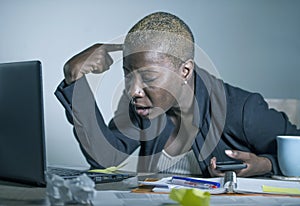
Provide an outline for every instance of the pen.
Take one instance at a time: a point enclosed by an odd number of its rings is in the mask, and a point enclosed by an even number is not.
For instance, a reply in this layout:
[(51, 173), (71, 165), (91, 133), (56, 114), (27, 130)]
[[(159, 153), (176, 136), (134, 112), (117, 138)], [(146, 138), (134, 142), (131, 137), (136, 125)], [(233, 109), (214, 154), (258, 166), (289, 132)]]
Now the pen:
[(177, 176), (173, 176), (171, 180), (171, 182), (172, 184), (185, 186), (198, 188), (201, 189), (215, 189), (220, 187), (220, 183), (211, 181), (195, 179), (196, 178), (185, 177)]

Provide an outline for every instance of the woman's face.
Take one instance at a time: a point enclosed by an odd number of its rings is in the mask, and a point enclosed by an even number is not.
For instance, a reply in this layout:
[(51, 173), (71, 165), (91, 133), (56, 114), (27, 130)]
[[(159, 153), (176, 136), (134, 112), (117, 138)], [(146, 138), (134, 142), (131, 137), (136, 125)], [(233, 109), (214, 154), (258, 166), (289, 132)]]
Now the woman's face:
[(165, 112), (178, 104), (178, 100), (181, 95), (183, 79), (180, 74), (180, 68), (175, 68), (170, 59), (161, 53), (153, 52), (138, 52), (140, 53), (135, 53), (128, 56), (124, 57), (123, 67), (125, 76), (125, 88), (135, 107), (136, 113), (142, 117), (146, 117), (152, 119)]

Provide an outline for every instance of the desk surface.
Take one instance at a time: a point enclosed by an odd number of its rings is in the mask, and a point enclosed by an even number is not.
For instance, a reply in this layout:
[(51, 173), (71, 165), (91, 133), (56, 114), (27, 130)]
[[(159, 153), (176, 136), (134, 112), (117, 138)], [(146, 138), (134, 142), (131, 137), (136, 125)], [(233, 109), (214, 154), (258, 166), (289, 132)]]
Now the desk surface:
[[(21, 205), (26, 205), (24, 206), (35, 205), (47, 206), (51, 204), (50, 203), (47, 198), (46, 192), (46, 188), (38, 187), (34, 187), (26, 185), (10, 182), (0, 180), (0, 206), (7, 206), (14, 205), (12, 206)], [(133, 189), (127, 183), (121, 182), (114, 182), (112, 183), (104, 183), (95, 185), (96, 190), (114, 190), (127, 191)], [(166, 176), (162, 174), (163, 175), (155, 175), (155, 177), (160, 178)], [(142, 180), (146, 177), (138, 177)], [(154, 176), (146, 176), (148, 177), (152, 177)]]
[[(50, 206), (50, 203), (47, 198), (46, 192), (46, 188), (32, 187), (15, 183), (0, 181), (0, 206), (20, 205), (29, 206), (41, 205), (42, 206)], [(131, 185), (131, 187), (127, 183), (121, 182), (116, 182), (112, 183), (105, 183), (96, 185), (96, 190), (110, 190), (127, 191), (133, 189)], [(245, 198), (240, 201), (250, 201), (250, 205), (253, 205), (249, 196), (242, 195), (239, 197), (235, 196), (235, 197), (229, 195), (225, 196), (212, 196), (211, 201), (212, 205), (221, 205), (215, 203), (219, 201), (223, 205), (224, 200), (231, 198), (235, 198), (235, 202), (237, 198)], [(288, 200), (286, 196), (284, 202), (286, 203), (290, 202), (293, 205), (300, 205), (300, 197), (294, 198), (289, 198)], [(282, 205), (275, 203), (278, 201), (272, 201), (272, 203), (267, 205)], [(279, 197), (273, 196), (269, 196), (268, 199), (275, 199)], [(145, 177), (139, 177), (142, 181)], [(161, 178), (160, 176), (156, 176), (154, 177)]]
[[(7, 206), (14, 205), (12, 206), (22, 205), (26, 206), (33, 205), (31, 206), (37, 205), (46, 206), (50, 205), (50, 204), (47, 198), (46, 192), (46, 188), (36, 187), (32, 187), (15, 183), (6, 182), (4, 181), (0, 181), (0, 206)], [(109, 183), (97, 184), (96, 186), (96, 190), (128, 190), (130, 189), (127, 184), (125, 184), (122, 182), (117, 182), (113, 183)]]

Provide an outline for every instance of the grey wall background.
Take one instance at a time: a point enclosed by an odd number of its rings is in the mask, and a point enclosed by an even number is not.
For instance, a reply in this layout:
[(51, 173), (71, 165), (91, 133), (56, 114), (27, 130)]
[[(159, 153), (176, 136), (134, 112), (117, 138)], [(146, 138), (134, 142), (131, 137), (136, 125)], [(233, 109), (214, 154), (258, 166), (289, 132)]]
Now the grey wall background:
[[(62, 107), (56, 99), (53, 93), (63, 77), (62, 67), (65, 61), (76, 53), (97, 42), (108, 42), (123, 35), (140, 19), (146, 15), (155, 11), (167, 11), (175, 14), (184, 20), (191, 28), (198, 44), (209, 56), (225, 81), (248, 90), (262, 93), (267, 98), (295, 98), (300, 99), (300, 38), (300, 1), (292, 0), (226, 0), (199, 1), (189, 0), (184, 1), (176, 0), (133, 0), (129, 1), (113, 0), (71, 0), (54, 0), (50, 1), (42, 0), (0, 0), (0, 62), (6, 62), (38, 59), (42, 61), (43, 65), (45, 117), (48, 162), (52, 164), (60, 164), (76, 166), (87, 166), (72, 133), (72, 127), (67, 123)], [(114, 108), (111, 97), (115, 92), (115, 85), (120, 83), (122, 77), (121, 62), (119, 60), (106, 75), (100, 87), (98, 102), (101, 106), (106, 122), (111, 118)], [(23, 88), (25, 93), (27, 88)]]

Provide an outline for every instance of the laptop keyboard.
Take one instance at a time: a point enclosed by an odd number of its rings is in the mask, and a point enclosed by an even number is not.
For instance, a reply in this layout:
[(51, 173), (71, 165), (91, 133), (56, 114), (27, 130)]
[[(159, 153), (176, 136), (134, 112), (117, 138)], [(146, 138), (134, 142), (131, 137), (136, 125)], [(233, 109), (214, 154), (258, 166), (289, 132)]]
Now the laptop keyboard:
[(60, 176), (64, 178), (65, 179), (70, 179), (78, 177), (80, 175), (85, 173), (88, 176), (96, 183), (100, 183), (117, 182), (134, 176), (129, 174), (123, 173), (117, 173), (109, 174), (103, 173), (89, 172), (86, 170), (79, 170), (67, 168), (49, 167), (48, 168), (47, 172), (51, 174), (55, 174)]
[(54, 174), (59, 176), (68, 178), (69, 177), (76, 177), (84, 173), (84, 171), (73, 169), (65, 168), (51, 167), (46, 168), (48, 169), (47, 172), (51, 174)]

